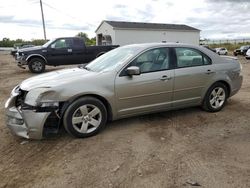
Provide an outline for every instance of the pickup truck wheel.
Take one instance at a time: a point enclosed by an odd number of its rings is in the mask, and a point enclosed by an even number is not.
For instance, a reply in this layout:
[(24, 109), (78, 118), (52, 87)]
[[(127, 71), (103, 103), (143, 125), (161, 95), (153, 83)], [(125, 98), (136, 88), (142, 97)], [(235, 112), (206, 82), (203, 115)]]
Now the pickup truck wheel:
[(103, 103), (97, 99), (92, 97), (83, 97), (71, 103), (65, 112), (63, 119), (63, 123), (65, 128), (67, 132), (73, 136), (80, 138), (88, 137), (92, 136), (96, 134), (105, 127), (107, 119), (107, 112), (105, 107)]
[(43, 59), (39, 58), (34, 58), (30, 60), (28, 64), (29, 70), (33, 73), (41, 73), (45, 71), (45, 61)]
[(221, 110), (224, 106), (227, 100), (228, 96), (228, 92), (227, 87), (222, 83), (218, 82), (214, 84), (213, 84), (208, 90), (205, 96), (202, 107), (203, 107), (204, 110), (210, 112), (217, 112)]

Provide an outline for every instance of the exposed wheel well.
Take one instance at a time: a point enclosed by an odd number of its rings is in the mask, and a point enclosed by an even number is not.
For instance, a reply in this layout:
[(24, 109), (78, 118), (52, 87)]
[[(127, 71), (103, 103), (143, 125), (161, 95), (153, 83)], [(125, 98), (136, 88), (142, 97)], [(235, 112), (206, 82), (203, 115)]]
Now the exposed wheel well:
[(108, 121), (111, 121), (113, 118), (112, 110), (111, 106), (107, 100), (103, 97), (99, 95), (93, 94), (88, 94), (86, 95), (82, 95), (75, 98), (69, 101), (65, 102), (62, 106), (61, 111), (61, 115), (63, 115), (66, 110), (71, 103), (76, 100), (83, 97), (93, 97), (98, 99), (103, 103), (106, 108), (108, 116)]

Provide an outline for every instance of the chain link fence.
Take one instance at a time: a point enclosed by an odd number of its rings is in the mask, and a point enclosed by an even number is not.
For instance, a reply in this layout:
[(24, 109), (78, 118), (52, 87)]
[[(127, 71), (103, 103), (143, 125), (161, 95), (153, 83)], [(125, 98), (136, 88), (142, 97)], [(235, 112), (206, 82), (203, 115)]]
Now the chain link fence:
[(243, 44), (250, 43), (250, 38), (246, 39), (236, 39), (220, 40), (213, 40), (207, 39), (201, 40), (201, 43), (206, 45), (217, 44), (232, 44), (236, 45), (239, 44)]
[(226, 48), (230, 51), (232, 52), (232, 51), (241, 47), (242, 46), (246, 45), (250, 45), (250, 38), (244, 39), (236, 39), (220, 40), (211, 40), (207, 39), (199, 41), (201, 42), (199, 43), (203, 45), (207, 45), (211, 48), (215, 48), (222, 47)]

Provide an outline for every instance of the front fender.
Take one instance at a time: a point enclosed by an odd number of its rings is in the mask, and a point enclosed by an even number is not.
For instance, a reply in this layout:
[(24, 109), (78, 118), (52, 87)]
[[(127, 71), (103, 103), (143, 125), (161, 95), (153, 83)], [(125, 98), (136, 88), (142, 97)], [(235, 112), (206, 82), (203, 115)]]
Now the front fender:
[(27, 62), (32, 58), (42, 58), (46, 63), (47, 65), (47, 60), (46, 59), (43, 55), (39, 54), (31, 54), (30, 56), (29, 54), (25, 60)]

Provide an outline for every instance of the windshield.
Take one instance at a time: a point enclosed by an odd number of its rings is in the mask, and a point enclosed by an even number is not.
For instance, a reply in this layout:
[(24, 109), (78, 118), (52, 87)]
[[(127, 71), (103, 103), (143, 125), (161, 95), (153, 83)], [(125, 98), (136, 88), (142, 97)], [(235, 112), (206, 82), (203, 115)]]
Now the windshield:
[(241, 46), (240, 49), (242, 50), (247, 48), (247, 46)]
[(128, 46), (127, 47), (123, 47), (117, 48), (97, 58), (87, 65), (85, 68), (88, 70), (96, 72), (107, 71), (113, 70), (118, 66), (122, 64), (134, 56), (139, 52), (141, 48), (140, 47), (136, 47)]
[(56, 39), (52, 39), (50, 40), (43, 45), (43, 47), (47, 48), (50, 44), (54, 42)]

